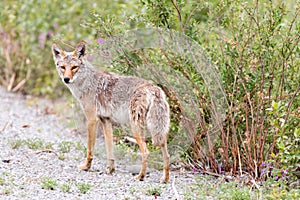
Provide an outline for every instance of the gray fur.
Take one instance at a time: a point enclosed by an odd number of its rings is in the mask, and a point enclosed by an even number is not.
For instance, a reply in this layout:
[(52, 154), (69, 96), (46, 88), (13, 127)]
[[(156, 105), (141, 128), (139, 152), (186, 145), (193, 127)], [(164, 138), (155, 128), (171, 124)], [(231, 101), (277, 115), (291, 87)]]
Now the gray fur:
[[(163, 91), (158, 87), (141, 78), (129, 76), (122, 76), (102, 71), (97, 71), (85, 58), (85, 44), (80, 42), (74, 52), (65, 52), (57, 45), (53, 43), (53, 56), (59, 76), (62, 78), (63, 82), (66, 77), (70, 78), (70, 82), (64, 84), (69, 88), (73, 95), (79, 102), (82, 108), (85, 112), (88, 120), (93, 121), (89, 110), (92, 108), (96, 109), (97, 118), (105, 125), (105, 121), (110, 121), (117, 124), (129, 124), (134, 132), (135, 137), (141, 137), (143, 140), (145, 131), (151, 132), (153, 145), (164, 147), (163, 153), (167, 156), (164, 167), (168, 169), (168, 155), (166, 151), (166, 140), (169, 129), (170, 122), (169, 113), (169, 106)], [(141, 150), (146, 153), (143, 156), (143, 162), (147, 162), (147, 147), (143, 147), (143, 145), (139, 143)], [(169, 177), (169, 172), (165, 170), (165, 174), (164, 182), (168, 181)], [(140, 181), (145, 176), (141, 169)], [(78, 66), (79, 68), (73, 71), (72, 66)], [(65, 67), (62, 71), (62, 66)]]

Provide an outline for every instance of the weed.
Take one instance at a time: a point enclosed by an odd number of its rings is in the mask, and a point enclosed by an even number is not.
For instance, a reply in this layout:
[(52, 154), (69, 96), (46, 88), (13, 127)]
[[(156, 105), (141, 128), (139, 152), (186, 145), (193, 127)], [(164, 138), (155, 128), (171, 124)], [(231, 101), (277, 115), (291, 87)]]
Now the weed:
[(4, 194), (8, 195), (12, 193), (12, 192), (11, 188), (7, 187), (6, 187), (3, 192)]
[(7, 172), (2, 172), (3, 176), (9, 176), (9, 173)]
[(48, 177), (44, 177), (42, 180), (42, 189), (53, 190), (55, 190), (58, 185), (56, 180)]
[(81, 184), (77, 184), (77, 187), (82, 194), (86, 194), (88, 191), (89, 190), (93, 187), (89, 184), (87, 183), (79, 183)]
[(5, 179), (1, 177), (0, 178), (0, 186), (4, 185), (5, 183)]
[(146, 192), (147, 196), (148, 195), (160, 196), (162, 192), (162, 191), (161, 187), (152, 187), (152, 185), (150, 185)]
[(76, 149), (82, 151), (85, 156), (87, 152), (87, 150), (86, 146), (85, 146), (81, 143), (83, 142), (78, 141), (76, 145)]
[(137, 191), (136, 187), (130, 187), (129, 190), (130, 193), (133, 194)]
[(69, 141), (64, 141), (60, 143), (59, 144), (59, 151), (63, 153), (67, 153), (70, 152), (72, 145), (74, 145), (74, 143)]
[(20, 194), (21, 198), (25, 198), (26, 197), (26, 193), (24, 192), (23, 192)]
[(72, 184), (70, 183), (64, 183), (66, 184), (62, 184), (60, 187), (60, 189), (64, 192), (69, 192), (71, 189)]
[(78, 141), (76, 145), (76, 148), (77, 150), (86, 151), (86, 147), (85, 146), (82, 142)]
[(206, 176), (200, 176), (195, 179), (197, 181), (196, 182), (188, 187), (184, 194), (184, 199), (195, 199), (196, 197), (200, 199), (208, 199), (211, 197), (215, 198), (213, 199), (236, 200), (246, 200), (255, 199), (259, 196), (258, 191), (254, 191), (250, 188), (245, 186), (241, 183), (220, 181), (220, 180), (216, 181), (216, 179), (212, 179), (212, 177)]
[(47, 149), (51, 149), (52, 151), (53, 147), (53, 143), (49, 142), (48, 141), (45, 145), (46, 150)]
[(58, 159), (61, 160), (65, 160), (65, 156), (64, 153), (59, 152)]
[(39, 149), (43, 148), (44, 144), (43, 140), (42, 140), (39, 138), (31, 138), (33, 139), (29, 139), (25, 140), (25, 142), (28, 147), (28, 148), (33, 149)]
[(10, 145), (12, 149), (14, 149), (18, 148), (23, 145), (24, 145), (24, 140), (20, 139), (16, 139), (18, 140), (12, 141), (11, 140)]

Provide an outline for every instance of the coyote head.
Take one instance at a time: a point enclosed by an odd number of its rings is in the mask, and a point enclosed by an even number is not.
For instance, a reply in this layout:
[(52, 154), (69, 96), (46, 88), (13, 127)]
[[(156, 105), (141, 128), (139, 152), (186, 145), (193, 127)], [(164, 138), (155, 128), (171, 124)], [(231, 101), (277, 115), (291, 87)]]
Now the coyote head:
[(83, 65), (83, 59), (86, 54), (86, 46), (84, 42), (80, 42), (80, 43), (76, 45), (75, 50), (72, 52), (67, 52), (61, 49), (61, 47), (55, 43), (53, 43), (52, 47), (52, 51), (54, 60), (56, 67), (57, 70), (64, 83), (69, 84), (74, 82), (78, 76), (81, 69)]

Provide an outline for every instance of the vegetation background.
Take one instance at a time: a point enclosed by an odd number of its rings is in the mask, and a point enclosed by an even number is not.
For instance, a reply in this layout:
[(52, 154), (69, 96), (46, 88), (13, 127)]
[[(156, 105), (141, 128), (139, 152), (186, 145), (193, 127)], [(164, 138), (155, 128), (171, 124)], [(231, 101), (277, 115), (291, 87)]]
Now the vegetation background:
[[(3, 0), (0, 4), (0, 46), (0, 84), (9, 91), (53, 98), (58, 98), (64, 96), (65, 88), (57, 76), (52, 59), (51, 44), (55, 40), (71, 46), (82, 40), (95, 44), (101, 44), (108, 37), (125, 34), (128, 30), (146, 28), (161, 28), (174, 30), (187, 36), (200, 45), (205, 51), (206, 55), (220, 73), (224, 90), (228, 103), (225, 120), (216, 141), (212, 141), (207, 130), (212, 105), (203, 80), (190, 62), (168, 50), (152, 49), (129, 52), (113, 62), (113, 71), (125, 74), (138, 74), (135, 66), (142, 64), (156, 64), (169, 67), (187, 79), (195, 95), (197, 108), (203, 115), (196, 124), (198, 132), (190, 133), (193, 143), (182, 151), (181, 158), (188, 167), (218, 176), (229, 175), (236, 177), (248, 176), (253, 180), (263, 183), (270, 183), (270, 198), (299, 198), (300, 154), (300, 80), (300, 16), (300, 1), (262, 0), (251, 1), (215, 0), (206, 1), (198, 0), (137, 0), (125, 1), (121, 0), (79, 1), (74, 0), (58, 1), (29, 0), (23, 1)], [(180, 129), (180, 117), (183, 113), (176, 96), (168, 88), (164, 88), (169, 98), (172, 111), (172, 123), (170, 139), (176, 141), (181, 137), (175, 132)]]

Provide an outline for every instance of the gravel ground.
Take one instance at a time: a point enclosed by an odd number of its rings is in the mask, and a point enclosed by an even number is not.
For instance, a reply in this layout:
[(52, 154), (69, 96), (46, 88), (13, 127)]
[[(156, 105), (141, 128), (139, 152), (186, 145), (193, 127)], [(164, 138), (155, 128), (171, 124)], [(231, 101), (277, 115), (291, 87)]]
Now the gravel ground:
[[(103, 173), (106, 165), (103, 141), (102, 137), (99, 137), (96, 142), (96, 148), (103, 154), (95, 156), (91, 170), (87, 172), (78, 170), (77, 165), (81, 164), (84, 160), (84, 153), (82, 146), (85, 142), (85, 137), (77, 133), (71, 128), (64, 112), (54, 112), (56, 103), (43, 99), (39, 99), (6, 92), (2, 87), (0, 89), (0, 199), (56, 199), (60, 198), (67, 199), (176, 199), (176, 192), (178, 192), (179, 199), (183, 199), (185, 193), (189, 191), (189, 185), (194, 183), (193, 174), (190, 172), (183, 172), (172, 170), (170, 183), (166, 184), (159, 183), (159, 179), (162, 174), (162, 170), (149, 169), (150, 172), (144, 181), (135, 181), (133, 178), (134, 169), (139, 169), (140, 155), (137, 163), (128, 162), (124, 153), (116, 162), (116, 173), (109, 175)], [(53, 190), (46, 187), (53, 187)], [(65, 110), (60, 108), (61, 111)]]

